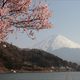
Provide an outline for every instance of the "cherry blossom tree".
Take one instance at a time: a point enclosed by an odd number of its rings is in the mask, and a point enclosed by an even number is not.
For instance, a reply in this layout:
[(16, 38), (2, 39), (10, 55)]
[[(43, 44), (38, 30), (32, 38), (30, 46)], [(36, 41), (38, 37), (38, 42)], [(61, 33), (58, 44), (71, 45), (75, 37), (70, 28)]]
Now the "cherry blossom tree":
[(49, 10), (48, 5), (42, 2), (37, 3), (37, 6), (35, 3), (35, 6), (33, 6), (31, 5), (32, 1), (33, 0), (0, 0), (0, 41), (4, 41), (7, 37), (9, 33), (13, 33), (15, 29), (14, 28), (18, 29), (17, 30), (17, 31), (24, 30), (24, 32), (29, 33), (28, 35), (29, 37), (29, 35), (32, 36), (34, 35), (33, 30), (37, 30), (36, 31), (43, 29), (51, 28), (51, 23), (49, 21), (50, 15), (51, 17), (51, 12)]

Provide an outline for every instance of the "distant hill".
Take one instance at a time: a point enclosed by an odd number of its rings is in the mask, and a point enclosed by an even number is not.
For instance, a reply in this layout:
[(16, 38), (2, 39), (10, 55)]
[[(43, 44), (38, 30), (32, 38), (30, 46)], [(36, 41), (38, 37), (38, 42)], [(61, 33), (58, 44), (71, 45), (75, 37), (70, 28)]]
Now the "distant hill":
[(80, 64), (80, 49), (78, 48), (62, 48), (55, 50), (51, 53), (55, 53), (53, 54), (59, 57), (68, 61), (74, 62)]
[(14, 70), (21, 72), (28, 71), (48, 71), (53, 70), (54, 67), (55, 71), (60, 70), (60, 68), (64, 67), (66, 69), (64, 70), (70, 69), (75, 70), (73, 71), (78, 70), (80, 69), (79, 66), (80, 68), (80, 66), (75, 63), (65, 61), (62, 59), (54, 55), (42, 50), (36, 49), (21, 49), (11, 44), (5, 43), (7, 42), (4, 42), (0, 43), (0, 72), (5, 72), (9, 71)]

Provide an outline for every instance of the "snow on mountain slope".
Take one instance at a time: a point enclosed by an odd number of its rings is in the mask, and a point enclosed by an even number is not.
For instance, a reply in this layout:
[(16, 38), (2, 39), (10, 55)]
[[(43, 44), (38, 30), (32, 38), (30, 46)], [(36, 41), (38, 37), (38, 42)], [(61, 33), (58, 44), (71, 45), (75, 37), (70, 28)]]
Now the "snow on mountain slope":
[(58, 36), (51, 36), (44, 40), (39, 43), (38, 43), (32, 47), (35, 47), (33, 48), (41, 49), (46, 51), (50, 51), (48, 52), (52, 51), (51, 52), (57, 49), (66, 47), (67, 48), (80, 48), (80, 45), (76, 43), (61, 35), (56, 35)]

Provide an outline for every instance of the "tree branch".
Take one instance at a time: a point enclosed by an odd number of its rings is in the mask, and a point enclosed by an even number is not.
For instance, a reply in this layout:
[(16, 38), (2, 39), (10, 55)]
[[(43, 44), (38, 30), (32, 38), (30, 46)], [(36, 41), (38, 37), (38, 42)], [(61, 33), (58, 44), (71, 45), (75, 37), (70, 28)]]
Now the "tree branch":
[(7, 1), (8, 0), (4, 1), (6, 0), (3, 0), (3, 4), (1, 8), (3, 8), (7, 2)]
[(37, 19), (26, 20), (28, 21), (23, 21), (13, 22), (13, 24), (17, 24), (21, 23), (30, 22), (37, 20), (45, 20), (43, 19), (35, 18)]

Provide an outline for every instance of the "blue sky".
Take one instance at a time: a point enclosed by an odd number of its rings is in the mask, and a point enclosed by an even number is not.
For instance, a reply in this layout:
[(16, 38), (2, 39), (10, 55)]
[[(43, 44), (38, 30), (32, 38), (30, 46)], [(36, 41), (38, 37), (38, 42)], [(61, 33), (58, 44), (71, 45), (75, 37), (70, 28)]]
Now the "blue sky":
[(52, 35), (59, 34), (65, 36), (70, 39), (78, 43), (80, 43), (80, 0), (47, 0), (47, 2), (51, 11), (53, 12), (53, 16), (51, 17), (51, 21), (53, 24), (53, 28), (49, 30), (43, 30), (39, 32), (36, 32), (36, 34), (37, 38), (35, 40), (31, 40), (30, 37), (29, 39), (25, 33), (23, 34), (19, 33), (21, 34), (17, 34), (18, 36), (18, 37), (16, 40), (15, 37), (12, 35), (11, 35), (8, 41), (11, 43), (20, 47), (29, 47), (36, 43), (37, 42), (38, 42), (45, 39), (47, 37)]

